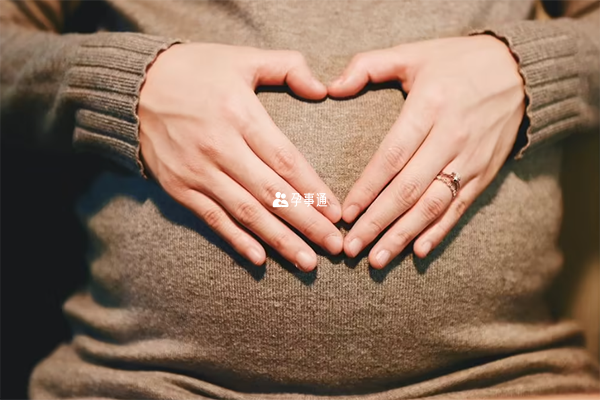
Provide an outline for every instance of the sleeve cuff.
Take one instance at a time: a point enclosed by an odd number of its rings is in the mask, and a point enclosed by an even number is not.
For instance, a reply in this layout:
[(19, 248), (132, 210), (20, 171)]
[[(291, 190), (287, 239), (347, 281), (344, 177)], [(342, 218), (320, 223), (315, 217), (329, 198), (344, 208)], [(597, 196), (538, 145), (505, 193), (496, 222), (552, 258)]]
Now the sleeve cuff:
[(139, 125), (137, 110), (140, 89), (145, 79), (148, 66), (154, 61), (160, 52), (177, 43), (187, 43), (187, 40), (173, 39), (132, 32), (99, 32), (81, 44), (77, 51), (74, 62), (68, 72), (64, 89), (66, 96), (76, 109), (73, 142), (76, 149), (98, 152), (141, 176), (146, 177), (141, 157), (138, 137)]
[(507, 46), (519, 64), (519, 71), (525, 83), (526, 107), (524, 120), (512, 154), (517, 161), (543, 144), (547, 144), (561, 138), (576, 129), (581, 116), (580, 83), (577, 58), (579, 43), (564, 19), (551, 21), (520, 21), (495, 27), (471, 30), (467, 35), (490, 34), (503, 41)]

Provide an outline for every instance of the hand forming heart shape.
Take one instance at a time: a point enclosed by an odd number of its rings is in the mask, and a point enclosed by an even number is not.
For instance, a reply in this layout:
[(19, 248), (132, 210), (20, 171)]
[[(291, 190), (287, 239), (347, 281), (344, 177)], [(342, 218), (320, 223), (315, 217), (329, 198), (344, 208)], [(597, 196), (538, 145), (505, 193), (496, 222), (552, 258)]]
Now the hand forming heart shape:
[[(149, 69), (139, 98), (140, 154), (147, 171), (177, 201), (194, 212), (241, 254), (256, 264), (263, 264), (266, 256), (261, 245), (235, 221), (253, 232), (303, 271), (313, 270), (318, 260), (313, 250), (276, 216), (281, 217), (312, 241), (336, 255), (343, 250), (352, 258), (391, 225), (369, 255), (370, 264), (382, 268), (424, 229), (415, 249), (422, 258), (447, 234), (467, 208), (494, 178), (513, 147), (524, 112), (524, 90), (517, 63), (503, 43), (494, 37), (482, 35), (473, 37), (440, 39), (404, 45), (357, 55), (338, 80), (326, 87), (313, 77), (302, 55), (292, 51), (273, 51), (213, 44), (186, 43), (173, 46), (158, 57)], [(328, 95), (342, 97), (354, 95), (369, 81), (380, 82), (399, 79), (408, 96), (399, 118), (346, 198), (343, 207), (301, 154), (279, 130), (259, 102), (254, 91), (257, 86), (288, 84), (295, 93), (307, 99), (321, 99)], [(285, 206), (287, 199), (274, 200), (275, 191), (324, 194), (329, 207), (309, 207), (308, 214)], [(452, 192), (435, 178), (441, 172), (458, 172), (462, 175), (461, 188), (452, 204)], [(364, 211), (344, 240), (334, 223), (341, 219), (351, 223)]]
[[(369, 259), (373, 267), (382, 268), (424, 230), (414, 245), (415, 253), (423, 257), (447, 235), (466, 210), (495, 177), (513, 149), (525, 109), (524, 83), (519, 72), (517, 62), (503, 42), (488, 34), (461, 38), (446, 38), (402, 45), (389, 49), (356, 55), (340, 78), (329, 85), (329, 94), (333, 96), (348, 96), (356, 93), (369, 81), (376, 82), (399, 80), (409, 95), (398, 119), (343, 203), (343, 220), (353, 222), (361, 211), (366, 210), (345, 238), (344, 251), (352, 258), (389, 226), (392, 225), (370, 252)], [(450, 189), (435, 179), (440, 172), (461, 174), (460, 189), (455, 199)]]

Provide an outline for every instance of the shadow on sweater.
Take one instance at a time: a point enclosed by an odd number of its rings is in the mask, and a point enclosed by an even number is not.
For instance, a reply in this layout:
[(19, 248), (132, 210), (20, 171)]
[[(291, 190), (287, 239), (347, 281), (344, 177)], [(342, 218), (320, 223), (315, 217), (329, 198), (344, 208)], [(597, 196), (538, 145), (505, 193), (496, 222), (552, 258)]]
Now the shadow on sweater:
[[(112, 171), (106, 171), (99, 175), (86, 195), (79, 201), (77, 210), (79, 217), (83, 220), (92, 216), (98, 212), (112, 200), (118, 197), (125, 197), (133, 199), (140, 204), (150, 200), (166, 219), (178, 225), (183, 226), (195, 232), (230, 256), (237, 264), (243, 268), (257, 281), (262, 280), (266, 272), (266, 268), (258, 268), (239, 254), (206, 224), (189, 210), (175, 201), (156, 183), (107, 166)], [(508, 161), (495, 179), (467, 210), (457, 224), (438, 246), (424, 259), (414, 256), (414, 264), (419, 274), (425, 274), (432, 263), (443, 254), (446, 249), (456, 238), (462, 229), (480, 209), (490, 204), (502, 183), (510, 173), (516, 173), (512, 166), (515, 161)], [(387, 229), (355, 258), (350, 258), (342, 254), (333, 256), (310, 241), (294, 228), (287, 224), (291, 229), (310, 245), (317, 254), (327, 258), (333, 264), (343, 263), (349, 268), (355, 268), (369, 253), (379, 238), (384, 235)], [(317, 279), (317, 269), (307, 273), (299, 270), (290, 262), (286, 260), (257, 236), (249, 232), (266, 249), (266, 255), (306, 285), (310, 285)], [(369, 267), (370, 278), (377, 282), (382, 283), (393, 269), (400, 265), (403, 259), (411, 254), (414, 240), (382, 270)], [(97, 238), (90, 238), (91, 243), (88, 261), (93, 260), (102, 249), (102, 245)], [(353, 225), (340, 221), (335, 225), (343, 231), (348, 231)], [(529, 179), (532, 177), (520, 177), (520, 179)]]
[[(208, 226), (191, 212), (171, 198), (156, 182), (138, 177), (107, 162), (105, 172), (98, 177), (83, 201), (79, 203), (78, 212), (80, 218), (86, 218), (96, 213), (112, 199), (121, 196), (129, 197), (140, 203), (150, 200), (159, 210), (163, 216), (174, 223), (185, 227), (194, 231), (227, 254), (240, 266), (246, 270), (257, 282), (264, 278), (266, 268), (258, 268), (240, 255)], [(514, 173), (520, 180), (527, 181), (537, 177), (523, 174), (529, 169), (524, 165), (536, 161), (534, 157), (518, 161), (513, 160), (514, 150), (491, 184), (483, 191), (441, 243), (424, 259), (414, 256), (414, 264), (419, 274), (425, 274), (432, 263), (440, 257), (479, 210), (492, 202), (502, 184), (509, 174)], [(282, 221), (311, 246), (318, 255), (325, 257), (333, 264), (343, 263), (349, 268), (355, 268), (367, 256), (374, 245), (387, 231), (383, 232), (355, 258), (350, 258), (342, 254), (333, 256), (310, 241), (303, 235), (284, 221)], [(317, 269), (307, 273), (300, 270), (281, 256), (271, 247), (253, 233), (249, 232), (265, 249), (268, 256), (304, 284), (311, 285), (317, 279)], [(412, 253), (413, 241), (382, 270), (369, 267), (369, 273), (372, 280), (380, 283), (384, 282), (388, 274)], [(400, 84), (396, 82), (389, 82), (378, 84), (369, 84), (357, 94), (349, 99), (358, 97), (371, 90), (398, 89), (407, 97)], [(256, 92), (280, 92), (298, 98), (287, 86), (277, 87), (266, 86), (258, 88)], [(353, 225), (340, 221), (336, 225), (345, 234)], [(94, 247), (99, 251), (101, 244), (95, 243)], [(536, 167), (534, 171), (545, 171)], [(521, 130), (527, 126), (522, 124)], [(92, 237), (92, 241), (99, 241)], [(94, 258), (93, 252), (90, 259)]]

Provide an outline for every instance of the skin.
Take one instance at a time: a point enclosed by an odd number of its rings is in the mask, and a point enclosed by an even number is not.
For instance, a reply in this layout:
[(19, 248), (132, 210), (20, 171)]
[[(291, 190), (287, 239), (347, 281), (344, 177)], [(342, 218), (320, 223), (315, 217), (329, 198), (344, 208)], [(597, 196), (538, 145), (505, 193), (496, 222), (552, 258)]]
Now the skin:
[[(444, 239), (467, 209), (496, 176), (513, 147), (525, 107), (524, 85), (515, 60), (504, 43), (489, 35), (470, 37), (435, 39), (356, 55), (341, 76), (326, 88), (313, 77), (302, 56), (298, 52), (258, 50), (253, 48), (194, 43), (173, 46), (161, 54), (150, 68), (140, 95), (139, 111), (141, 156), (148, 171), (172, 197), (200, 217), (241, 254), (259, 266), (265, 261), (265, 250), (242, 226), (253, 232), (299, 268), (308, 272), (316, 267), (316, 253), (274, 215), (290, 223), (312, 241), (334, 254), (343, 251), (352, 258), (384, 231), (389, 228), (368, 255), (373, 268), (383, 268), (415, 238), (414, 253), (423, 258)], [(309, 99), (353, 96), (369, 82), (399, 80), (408, 96), (401, 114), (345, 200), (342, 206), (301, 154), (277, 128), (258, 100), (254, 91), (257, 86), (288, 84), (297, 95)], [(272, 208), (272, 200), (276, 192), (326, 193), (330, 206), (310, 208), (309, 213), (291, 208)], [(455, 199), (447, 186), (434, 178), (441, 171), (461, 173), (461, 187)], [(341, 218), (354, 225), (344, 240), (334, 224)]]
[[(141, 91), (139, 106), (141, 155), (147, 172), (177, 201), (194, 212), (245, 257), (259, 265), (265, 261), (264, 249), (242, 226), (255, 233), (301, 269), (310, 272), (316, 265), (316, 255), (303, 241), (276, 218), (274, 214), (289, 222), (316, 243), (336, 254), (343, 250), (352, 258), (387, 227), (393, 225), (371, 251), (368, 259), (375, 268), (382, 268), (420, 233), (414, 252), (422, 258), (446, 236), (468, 207), (496, 176), (511, 150), (524, 112), (524, 88), (516, 63), (503, 43), (490, 36), (431, 40), (357, 55), (338, 80), (325, 87), (312, 76), (302, 56), (296, 52), (273, 51), (209, 44), (176, 45), (161, 54), (149, 70)], [(276, 127), (254, 94), (256, 86), (288, 84), (297, 95), (309, 99), (320, 99), (326, 96), (344, 97), (356, 94), (368, 81), (380, 82), (398, 79), (409, 94), (400, 116), (344, 202), (343, 207), (299, 152)], [(293, 187), (296, 192), (326, 192), (330, 206), (296, 214), (292, 209), (271, 208), (275, 191), (291, 192)], [(433, 178), (441, 171), (462, 173), (461, 190), (454, 200), (447, 186)], [(334, 224), (343, 216), (344, 221), (352, 222), (365, 210), (344, 241)], [(547, 399), (600, 399), (598, 395), (566, 395)], [(382, 251), (390, 251), (383, 263), (378, 257)], [(301, 261), (298, 252), (306, 252), (308, 257)]]
[[(160, 54), (150, 68), (140, 94), (138, 113), (140, 124), (139, 139), (142, 159), (147, 173), (154, 178), (171, 197), (192, 211), (242, 255), (258, 266), (266, 260), (265, 249), (244, 228), (255, 234), (304, 272), (316, 268), (317, 259), (315, 251), (278, 218), (286, 221), (313, 242), (334, 254), (341, 253), (344, 239), (334, 224), (342, 218), (340, 203), (303, 156), (273, 122), (254, 93), (258, 85), (288, 85), (299, 96), (317, 101), (327, 95), (327, 88), (313, 77), (302, 55), (292, 51), (274, 51), (214, 44), (189, 43), (175, 45)], [(276, 192), (326, 193), (328, 207), (272, 208)]]
[[(439, 39), (400, 45), (392, 48), (362, 53), (355, 56), (340, 77), (328, 86), (328, 93), (333, 97), (347, 97), (357, 93), (369, 82), (400, 81), (408, 95), (398, 119), (343, 202), (343, 219), (351, 224), (363, 212), (345, 238), (344, 253), (353, 258), (389, 226), (389, 229), (373, 247), (369, 254), (369, 262), (375, 269), (383, 268), (419, 234), (414, 244), (414, 254), (423, 258), (442, 241), (466, 210), (491, 182), (505, 162), (513, 147), (525, 109), (524, 83), (518, 71), (518, 64), (504, 43), (489, 35)], [(443, 183), (435, 179), (439, 172), (459, 172), (462, 186), (453, 200), (451, 190)]]

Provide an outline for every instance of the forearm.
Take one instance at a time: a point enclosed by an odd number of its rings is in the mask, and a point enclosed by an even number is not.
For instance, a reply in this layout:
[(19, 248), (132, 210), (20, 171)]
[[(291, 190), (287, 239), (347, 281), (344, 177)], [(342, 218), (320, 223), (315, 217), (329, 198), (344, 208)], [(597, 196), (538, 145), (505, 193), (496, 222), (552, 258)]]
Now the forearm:
[(139, 170), (138, 159), (138, 125), (136, 110), (140, 87), (144, 80), (146, 69), (159, 52), (177, 41), (133, 32), (102, 32), (90, 34), (60, 34), (54, 31), (47, 31), (23, 24), (15, 14), (19, 10), (2, 1), (2, 19), (0, 25), (0, 47), (2, 140), (23, 145), (48, 149), (68, 150), (72, 149), (96, 151), (133, 170)]

